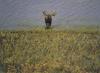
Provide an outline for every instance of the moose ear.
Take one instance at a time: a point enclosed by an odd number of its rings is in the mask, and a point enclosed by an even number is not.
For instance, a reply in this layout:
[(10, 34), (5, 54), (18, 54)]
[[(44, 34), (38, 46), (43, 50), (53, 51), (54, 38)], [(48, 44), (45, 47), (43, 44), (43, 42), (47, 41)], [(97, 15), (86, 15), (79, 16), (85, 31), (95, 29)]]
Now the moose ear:
[(42, 12), (45, 16), (46, 15), (46, 11), (45, 10)]
[(45, 11), (41, 12), (45, 15)]

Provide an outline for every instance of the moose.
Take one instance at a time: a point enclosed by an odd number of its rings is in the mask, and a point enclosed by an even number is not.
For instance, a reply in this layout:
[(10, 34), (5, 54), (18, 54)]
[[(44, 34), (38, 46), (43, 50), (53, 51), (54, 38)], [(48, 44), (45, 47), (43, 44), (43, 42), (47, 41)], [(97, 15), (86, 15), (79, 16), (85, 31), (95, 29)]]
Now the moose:
[(56, 14), (56, 12), (50, 12), (52, 13), (45, 11), (43, 11), (44, 19), (45, 19), (46, 29), (47, 29), (51, 28), (52, 20), (52, 16), (55, 16)]

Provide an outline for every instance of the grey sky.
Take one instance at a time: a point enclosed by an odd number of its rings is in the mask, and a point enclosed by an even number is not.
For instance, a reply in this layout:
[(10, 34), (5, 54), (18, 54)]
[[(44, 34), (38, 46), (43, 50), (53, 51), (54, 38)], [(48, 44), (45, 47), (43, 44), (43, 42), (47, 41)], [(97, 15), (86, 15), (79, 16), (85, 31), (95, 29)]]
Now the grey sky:
[(100, 0), (0, 0), (0, 28), (11, 26), (15, 27), (23, 25), (31, 26), (39, 24), (40, 25), (44, 25), (42, 13), (43, 10), (53, 10), (57, 12), (57, 14), (53, 21), (54, 26), (56, 24), (60, 24), (65, 25), (78, 24), (82, 25), (80, 24), (100, 24)]

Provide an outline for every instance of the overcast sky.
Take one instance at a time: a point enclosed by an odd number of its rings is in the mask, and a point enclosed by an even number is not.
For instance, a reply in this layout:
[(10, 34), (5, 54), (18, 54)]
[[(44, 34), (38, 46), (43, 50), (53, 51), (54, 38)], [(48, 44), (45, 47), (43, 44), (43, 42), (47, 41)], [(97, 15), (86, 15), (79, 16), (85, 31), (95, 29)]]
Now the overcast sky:
[(84, 24), (89, 24), (93, 25), (91, 24), (97, 25), (95, 24), (100, 24), (100, 0), (0, 0), (0, 28), (11, 26), (15, 27), (23, 25), (22, 26), (26, 25), (24, 26), (28, 26), (38, 25), (44, 25), (44, 23), (42, 13), (43, 10), (52, 10), (57, 12), (56, 18), (55, 16), (53, 19), (53, 25), (63, 24), (66, 25), (81, 24), (79, 25)]

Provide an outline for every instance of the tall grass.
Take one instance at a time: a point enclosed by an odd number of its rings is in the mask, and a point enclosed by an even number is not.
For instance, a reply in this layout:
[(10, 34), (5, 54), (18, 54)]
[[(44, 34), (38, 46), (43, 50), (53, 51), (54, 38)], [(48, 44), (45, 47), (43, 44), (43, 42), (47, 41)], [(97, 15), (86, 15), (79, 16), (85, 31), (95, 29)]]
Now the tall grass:
[[(7, 73), (13, 73), (19, 70), (23, 73), (99, 73), (100, 71), (100, 34), (92, 33), (81, 32), (67, 31), (46, 30), (32, 30), (30, 31), (0, 31), (0, 63), (4, 64), (8, 64), (7, 67)], [(16, 65), (20, 65), (19, 66), (18, 68), (22, 68), (17, 70)], [(12, 69), (14, 69), (16, 70), (12, 70)], [(10, 69), (8, 69), (9, 67)]]

